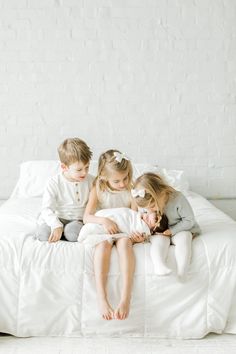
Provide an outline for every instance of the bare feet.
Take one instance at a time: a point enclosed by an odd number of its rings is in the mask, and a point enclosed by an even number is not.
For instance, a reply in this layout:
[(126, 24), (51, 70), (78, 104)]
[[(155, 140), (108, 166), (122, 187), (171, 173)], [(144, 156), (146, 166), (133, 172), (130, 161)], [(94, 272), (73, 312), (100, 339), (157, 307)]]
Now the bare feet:
[(123, 300), (125, 301), (121, 301), (118, 306), (114, 313), (114, 318), (119, 320), (123, 320), (127, 318), (129, 314), (130, 301), (128, 300)]
[(108, 320), (110, 320), (114, 318), (113, 313), (114, 315), (114, 311), (106, 299), (100, 299), (99, 302), (100, 311), (102, 315), (103, 319)]

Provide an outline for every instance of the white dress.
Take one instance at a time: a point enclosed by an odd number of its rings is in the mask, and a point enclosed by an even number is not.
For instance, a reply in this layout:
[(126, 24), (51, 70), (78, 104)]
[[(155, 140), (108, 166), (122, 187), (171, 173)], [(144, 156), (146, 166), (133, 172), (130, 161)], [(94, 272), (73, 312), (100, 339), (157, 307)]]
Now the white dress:
[[(119, 191), (114, 191), (109, 189), (105, 191), (97, 191), (98, 200), (98, 204), (97, 213), (94, 215), (100, 216), (107, 217), (117, 223), (118, 222), (111, 217), (113, 216), (108, 213), (107, 215), (100, 215), (99, 213), (108, 209), (119, 208), (131, 208), (131, 194), (129, 190)], [(128, 236), (121, 232), (116, 234), (109, 235), (111, 234), (107, 233), (103, 226), (98, 224), (92, 224), (88, 223), (84, 225), (80, 232), (81, 237), (77, 238), (79, 242), (84, 242), (89, 244), (94, 247), (96, 244), (106, 240), (110, 243), (113, 244), (115, 240), (121, 237)], [(90, 238), (89, 233), (94, 235), (93, 239)], [(97, 237), (94, 236), (95, 233)]]
[(101, 191), (97, 192), (98, 196), (98, 210), (112, 208), (118, 208), (123, 207), (130, 208), (131, 206), (131, 194), (129, 190), (119, 191), (107, 190), (105, 191)]

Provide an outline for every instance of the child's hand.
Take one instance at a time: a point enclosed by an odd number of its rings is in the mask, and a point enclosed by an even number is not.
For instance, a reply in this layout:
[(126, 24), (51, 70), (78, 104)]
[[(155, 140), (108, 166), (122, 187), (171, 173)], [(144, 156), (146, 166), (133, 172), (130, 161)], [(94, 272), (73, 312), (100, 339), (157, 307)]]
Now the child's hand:
[(119, 233), (119, 229), (117, 224), (115, 222), (108, 218), (104, 218), (102, 225), (103, 225), (106, 230), (109, 234), (114, 234)]
[(168, 236), (168, 237), (172, 236), (172, 234), (170, 230), (168, 229), (164, 231), (163, 234), (164, 236)]
[(129, 237), (130, 237), (130, 238), (133, 243), (137, 243), (144, 242), (145, 238), (141, 233), (137, 232), (132, 232)]
[(48, 240), (49, 243), (54, 242), (56, 242), (60, 240), (62, 235), (63, 229), (63, 227), (59, 227), (55, 229), (54, 229), (51, 234)]

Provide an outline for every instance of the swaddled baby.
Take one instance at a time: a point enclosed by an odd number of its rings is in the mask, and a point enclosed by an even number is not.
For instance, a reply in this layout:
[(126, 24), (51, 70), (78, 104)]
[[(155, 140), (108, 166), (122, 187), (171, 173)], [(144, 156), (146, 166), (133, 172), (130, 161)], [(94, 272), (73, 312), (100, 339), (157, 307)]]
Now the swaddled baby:
[(156, 233), (160, 233), (168, 228), (168, 223), (167, 218), (163, 215), (160, 221), (155, 213), (143, 213), (135, 211), (129, 208), (112, 208), (110, 209), (104, 209), (97, 211), (95, 215), (102, 217), (106, 217), (114, 221), (118, 226), (120, 233), (114, 234), (108, 234), (102, 225), (93, 223), (88, 223), (83, 226), (80, 232), (78, 240), (79, 242), (83, 242), (91, 246), (94, 246), (99, 243), (106, 240), (111, 243), (112, 243), (117, 239), (121, 237), (130, 237), (130, 234), (134, 231), (141, 233), (144, 237), (144, 240), (148, 240), (150, 235)]

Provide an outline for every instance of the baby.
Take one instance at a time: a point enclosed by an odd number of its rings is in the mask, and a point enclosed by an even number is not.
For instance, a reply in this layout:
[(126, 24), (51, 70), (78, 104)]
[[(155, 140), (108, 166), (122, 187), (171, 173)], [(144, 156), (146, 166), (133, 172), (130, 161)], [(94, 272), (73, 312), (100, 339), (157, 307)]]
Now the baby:
[(119, 233), (115, 234), (108, 234), (102, 225), (98, 224), (90, 223), (85, 224), (82, 228), (78, 240), (79, 242), (83, 242), (90, 245), (90, 246), (94, 246), (101, 242), (106, 240), (111, 243), (112, 243), (117, 239), (121, 237), (129, 237), (133, 230), (142, 234), (143, 236), (143, 241), (149, 240), (150, 235), (157, 233), (161, 233), (168, 228), (168, 221), (164, 214), (160, 220), (157, 216), (156, 212), (148, 213), (143, 213), (133, 210), (129, 208), (112, 208), (110, 209), (104, 209), (97, 211), (95, 215), (102, 217), (106, 217), (112, 220), (117, 224), (119, 229)]

